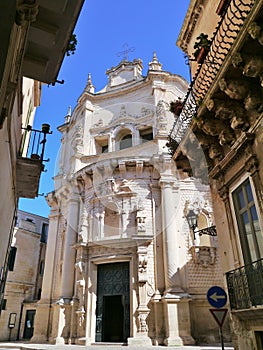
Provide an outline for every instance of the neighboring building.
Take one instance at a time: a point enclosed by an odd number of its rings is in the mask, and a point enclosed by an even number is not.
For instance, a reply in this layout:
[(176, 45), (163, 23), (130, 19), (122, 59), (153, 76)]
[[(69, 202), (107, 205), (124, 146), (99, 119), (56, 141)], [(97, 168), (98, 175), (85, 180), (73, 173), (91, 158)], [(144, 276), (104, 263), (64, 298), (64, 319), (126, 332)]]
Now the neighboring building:
[[(142, 63), (139, 59), (132, 62), (124, 60), (107, 71), (108, 82), (104, 89), (95, 93), (90, 76), (72, 115), (68, 114), (59, 129), (62, 134), (62, 143), (54, 192), (48, 194), (47, 199), (51, 209), (45, 271), (41, 299), (38, 304), (35, 322), (34, 342), (66, 343), (89, 344), (100, 342), (120, 342), (132, 345), (163, 344), (169, 345), (192, 344), (196, 342), (218, 342), (218, 326), (212, 319), (206, 297), (207, 290), (213, 285), (223, 285), (223, 278), (218, 257), (216, 237), (197, 235), (195, 240), (185, 217), (191, 209), (198, 212), (198, 229), (212, 226), (213, 217), (210, 205), (210, 196), (207, 185), (185, 176), (180, 177), (166, 145), (169, 132), (175, 119), (169, 109), (169, 102), (185, 96), (188, 86), (187, 81), (180, 76), (163, 71), (155, 53), (146, 76), (142, 76)], [(225, 338), (230, 339), (226, 321)]]
[(2, 312), (0, 320), (0, 341), (10, 340), (29, 339), (32, 337), (34, 329), (34, 319), (36, 307), (36, 302), (40, 299), (41, 293), (45, 262), (45, 257), (48, 228), (48, 219), (40, 216), (19, 210), (13, 236), (8, 267), (9, 268), (4, 296), (2, 304)]
[(57, 77), (73, 30), (84, 0), (69, 1), (61, 0), (56, 1), (50, 0), (2, 0), (0, 6), (0, 37), (1, 47), (0, 70), (0, 158), (2, 166), (0, 168), (0, 189), (2, 200), (0, 206), (0, 219), (1, 223), (0, 232), (0, 306), (6, 281), (7, 267), (18, 202), (18, 197), (35, 198), (38, 194), (39, 179), (43, 166), (43, 155), (41, 146), (38, 153), (31, 149), (30, 142), (30, 136), (36, 133), (40, 135), (39, 141), (44, 141), (49, 130), (49, 126), (45, 123), (41, 131), (31, 131), (36, 107), (40, 104), (41, 82), (52, 84), (56, 83)]
[[(206, 160), (199, 168), (199, 174), (208, 171), (214, 212), (218, 235), (219, 249), (222, 261), (222, 268), (226, 277), (225, 281), (228, 291), (235, 348), (240, 350), (253, 349), (263, 349), (263, 182), (263, 121), (262, 117), (263, 107), (262, 82), (263, 72), (263, 0), (213, 0), (209, 1), (191, 0), (177, 43), (188, 55), (194, 78), (184, 103), (183, 109), (171, 134), (175, 161), (185, 165), (183, 169), (187, 171), (187, 160), (191, 159), (192, 165), (198, 165), (198, 160), (193, 155), (192, 150), (199, 148), (203, 150)], [(210, 41), (207, 54), (202, 64), (195, 62), (194, 43), (200, 33), (207, 34)], [(185, 132), (191, 124), (191, 131)]]

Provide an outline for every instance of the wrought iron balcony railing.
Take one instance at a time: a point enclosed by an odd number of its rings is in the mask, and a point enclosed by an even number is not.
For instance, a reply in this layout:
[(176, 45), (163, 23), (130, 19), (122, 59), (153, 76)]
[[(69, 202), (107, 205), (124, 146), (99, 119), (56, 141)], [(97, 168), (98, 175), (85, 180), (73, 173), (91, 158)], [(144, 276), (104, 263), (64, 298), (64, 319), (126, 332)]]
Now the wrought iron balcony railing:
[(231, 309), (235, 310), (248, 309), (252, 307), (263, 306), (263, 258), (250, 264), (234, 270), (227, 272), (226, 276), (228, 289), (229, 298)]
[(18, 197), (31, 198), (35, 198), (38, 194), (39, 183), (40, 175), (44, 168), (43, 162), (48, 161), (48, 159), (44, 159), (44, 154), (46, 142), (46, 138), (47, 134), (51, 134), (50, 127), (47, 123), (42, 125), (42, 130), (36, 130), (29, 126), (27, 128), (23, 128), (25, 131), (23, 135), (20, 151), (17, 157), (16, 164), (16, 193)]
[(177, 145), (181, 142), (189, 127), (193, 118), (197, 113), (198, 107), (211, 87), (222, 65), (230, 51), (233, 44), (237, 38), (251, 10), (259, 1), (257, 0), (231, 0), (224, 15), (219, 22), (213, 36), (211, 46), (205, 60), (199, 67), (190, 85), (183, 103), (184, 106), (181, 113), (176, 119), (170, 134), (170, 138), (175, 141)]
[[(38, 130), (34, 129), (29, 125), (25, 128), (21, 128), (25, 130), (23, 137), (19, 154), (19, 156), (25, 157), (29, 158), (43, 161), (47, 161), (48, 160), (44, 160), (44, 154), (46, 142), (46, 136), (47, 134), (51, 134), (49, 124), (42, 124), (42, 130)], [(25, 143), (29, 144), (24, 152), (25, 144)]]

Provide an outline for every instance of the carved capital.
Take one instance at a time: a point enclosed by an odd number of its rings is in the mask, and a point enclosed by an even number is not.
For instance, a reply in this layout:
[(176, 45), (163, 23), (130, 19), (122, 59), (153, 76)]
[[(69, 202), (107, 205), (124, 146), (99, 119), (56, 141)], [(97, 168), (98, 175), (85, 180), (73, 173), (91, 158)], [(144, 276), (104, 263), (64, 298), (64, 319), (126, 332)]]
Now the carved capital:
[(257, 22), (252, 22), (248, 28), (248, 32), (252, 38), (252, 39), (256, 40), (257, 39), (260, 44), (263, 45), (263, 29), (262, 31), (260, 24), (259, 26)]
[(46, 197), (45, 196), (47, 203), (51, 208), (56, 210), (58, 207), (58, 201), (54, 191), (53, 191), (49, 193), (48, 193)]
[(245, 163), (245, 169), (251, 174), (253, 174), (258, 171), (258, 168), (259, 162), (256, 155), (252, 155)]
[(17, 25), (21, 26), (25, 24), (27, 22), (32, 22), (36, 21), (36, 18), (38, 13), (38, 9), (39, 5), (38, 5), (36, 0), (25, 0), (23, 1), (19, 1), (21, 2), (17, 5), (16, 16), (15, 21)]

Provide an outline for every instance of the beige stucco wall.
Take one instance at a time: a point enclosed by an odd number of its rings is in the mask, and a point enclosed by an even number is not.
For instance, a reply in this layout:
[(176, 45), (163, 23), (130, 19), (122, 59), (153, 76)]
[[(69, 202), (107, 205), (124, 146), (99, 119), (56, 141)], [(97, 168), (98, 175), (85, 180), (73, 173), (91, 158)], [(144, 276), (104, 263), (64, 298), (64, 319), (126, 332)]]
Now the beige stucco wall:
[[(31, 218), (36, 219), (34, 223), (25, 220), (27, 215), (25, 212), (19, 212), (18, 221), (13, 234), (12, 246), (17, 248), (14, 267), (13, 271), (9, 271), (6, 286), (4, 297), (6, 300), (6, 307), (2, 312), (0, 320), (0, 340), (5, 341), (9, 339), (10, 333), (11, 335), (11, 340), (15, 340), (23, 338), (26, 312), (28, 310), (33, 310), (36, 308), (35, 301), (42, 283), (42, 276), (40, 276), (40, 262), (45, 262), (45, 243), (40, 243), (41, 222), (48, 223), (47, 219), (39, 217), (33, 214), (28, 214)], [(9, 317), (11, 313), (16, 313), (16, 323), (14, 328), (10, 331), (8, 327)], [(39, 226), (39, 230), (35, 229)]]

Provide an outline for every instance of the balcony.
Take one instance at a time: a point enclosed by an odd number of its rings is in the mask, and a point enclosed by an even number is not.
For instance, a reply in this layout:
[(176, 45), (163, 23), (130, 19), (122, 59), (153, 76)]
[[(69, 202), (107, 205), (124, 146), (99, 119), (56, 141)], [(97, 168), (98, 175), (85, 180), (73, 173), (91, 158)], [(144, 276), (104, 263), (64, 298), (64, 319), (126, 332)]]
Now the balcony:
[[(44, 153), (46, 141), (46, 135), (51, 133), (49, 130), (49, 124), (42, 124), (42, 130), (35, 130), (30, 127), (24, 128), (25, 132), (24, 132), (22, 141), (21, 146), (21, 150), (17, 157), (16, 166), (16, 193), (18, 197), (29, 198), (33, 198), (37, 197), (38, 193), (39, 183), (41, 173), (44, 169), (43, 162), (48, 161), (44, 159)], [(29, 144), (25, 151), (21, 152), (25, 149), (25, 144)]]
[(245, 37), (244, 25), (253, 12), (257, 10), (257, 5), (254, 0), (234, 0), (230, 1), (226, 1), (227, 6), (224, 10), (224, 15), (219, 22), (217, 27), (215, 30), (210, 49), (204, 62), (200, 65), (196, 72), (190, 85), (189, 89), (183, 102), (183, 108), (180, 114), (176, 119), (170, 134), (170, 138), (174, 141), (174, 146), (172, 147), (172, 151), (176, 150), (178, 146), (185, 136), (190, 125), (193, 119), (205, 105), (207, 96), (217, 82), (218, 75), (224, 65), (229, 65), (229, 60), (227, 60), (229, 54), (233, 49), (235, 42), (239, 39), (241, 34)]
[(232, 310), (241, 310), (250, 309), (253, 307), (263, 307), (263, 258), (250, 264), (231, 271), (227, 272), (226, 276), (229, 296), (230, 305)]
[[(74, 28), (84, 1), (80, 0), (71, 1), (67, 0), (41, 0), (39, 1), (30, 1), (34, 4), (30, 6), (24, 3), (18, 7), (16, 21), (18, 25), (23, 25), (24, 18), (24, 14), (30, 7), (31, 15), (30, 19), (32, 21), (28, 30), (27, 43), (24, 57), (22, 65), (22, 75), (50, 84), (55, 82), (66, 51), (70, 36)], [(22, 13), (20, 17), (18, 15)]]

